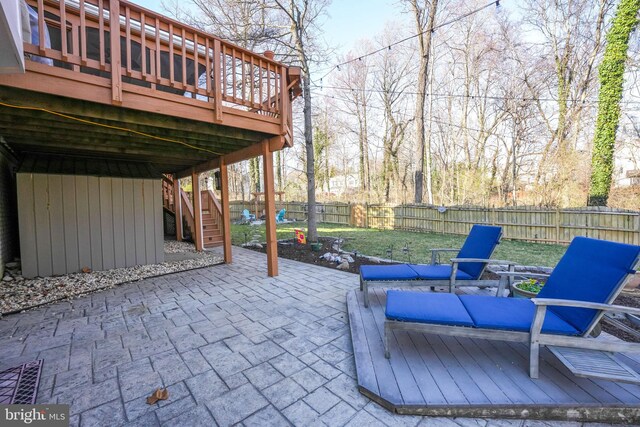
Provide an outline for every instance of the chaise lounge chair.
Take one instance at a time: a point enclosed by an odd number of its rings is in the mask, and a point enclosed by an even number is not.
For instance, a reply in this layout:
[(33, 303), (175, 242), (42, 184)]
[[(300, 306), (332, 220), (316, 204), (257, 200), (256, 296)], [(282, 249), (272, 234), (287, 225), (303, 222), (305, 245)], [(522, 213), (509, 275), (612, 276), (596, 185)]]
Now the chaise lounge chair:
[[(385, 329), (384, 334), (385, 357), (389, 358), (389, 334), (396, 330), (528, 343), (530, 350), (530, 378), (537, 378), (539, 367), (539, 347), (545, 345), (577, 375), (640, 383), (640, 376), (628, 367), (623, 368), (609, 352), (640, 351), (640, 344), (590, 338), (590, 334), (605, 312), (640, 314), (640, 309), (611, 305), (623, 288), (627, 278), (634, 273), (633, 269), (640, 259), (640, 246), (630, 245), (576, 236), (535, 299), (506, 298), (478, 295), (462, 295), (391, 290), (387, 292)], [(502, 272), (502, 276), (524, 275), (522, 273)]]
[[(431, 265), (404, 264), (392, 265), (366, 265), (360, 267), (360, 288), (364, 293), (365, 308), (369, 306), (369, 300), (368, 289), (373, 286), (397, 287), (402, 286), (432, 286), (448, 286), (450, 292), (454, 292), (456, 287), (463, 286), (498, 286), (500, 291), (500, 280), (479, 280), (488, 264), (507, 264), (509, 271), (514, 271), (515, 263), (508, 261), (490, 259), (501, 238), (502, 232), (502, 227), (479, 225), (474, 224), (461, 249), (431, 249)], [(458, 252), (456, 257), (451, 259), (452, 265), (435, 265), (439, 252)]]

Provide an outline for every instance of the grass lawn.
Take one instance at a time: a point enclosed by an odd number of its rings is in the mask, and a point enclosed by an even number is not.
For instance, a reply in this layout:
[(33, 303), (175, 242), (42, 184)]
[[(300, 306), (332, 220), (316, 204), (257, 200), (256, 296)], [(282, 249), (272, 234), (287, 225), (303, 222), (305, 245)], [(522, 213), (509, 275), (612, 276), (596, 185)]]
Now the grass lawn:
[[(356, 228), (342, 225), (318, 223), (319, 237), (333, 237), (345, 239), (344, 250), (352, 251), (356, 250), (360, 253), (367, 255), (388, 258), (387, 249), (393, 246), (393, 260), (408, 261), (415, 263), (430, 263), (430, 248), (460, 248), (467, 236), (459, 235), (386, 230)], [(532, 243), (506, 240), (502, 240), (494, 254), (493, 258), (513, 261), (525, 265), (533, 265), (554, 267), (566, 249), (563, 245)], [(258, 231), (261, 235), (261, 241), (265, 241), (265, 225), (257, 226), (231, 224), (232, 244), (238, 245), (251, 240), (251, 236)], [(294, 238), (294, 229), (298, 228), (306, 230), (306, 223), (289, 223), (277, 225), (277, 239)], [(406, 244), (411, 251), (408, 256), (401, 251)]]

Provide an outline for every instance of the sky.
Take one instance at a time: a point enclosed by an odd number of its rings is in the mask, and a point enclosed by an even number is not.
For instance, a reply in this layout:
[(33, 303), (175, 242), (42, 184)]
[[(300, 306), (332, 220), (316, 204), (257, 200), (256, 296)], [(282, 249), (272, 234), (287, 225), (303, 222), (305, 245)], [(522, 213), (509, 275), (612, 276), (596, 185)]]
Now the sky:
[[(336, 49), (336, 54), (345, 53), (352, 49), (361, 40), (381, 32), (384, 28), (386, 21), (398, 21), (409, 18), (402, 15), (397, 0), (333, 0), (327, 11), (327, 16), (322, 24), (325, 39), (328, 45)], [(136, 4), (154, 11), (165, 14), (162, 7), (162, 0), (131, 0)]]

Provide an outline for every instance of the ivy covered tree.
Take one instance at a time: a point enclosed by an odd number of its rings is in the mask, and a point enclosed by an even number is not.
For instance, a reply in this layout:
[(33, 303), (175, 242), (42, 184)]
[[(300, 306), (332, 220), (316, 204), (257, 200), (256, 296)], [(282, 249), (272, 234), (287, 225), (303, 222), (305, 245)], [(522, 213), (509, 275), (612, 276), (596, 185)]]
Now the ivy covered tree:
[(607, 44), (603, 60), (599, 69), (600, 90), (599, 95), (599, 104), (592, 156), (592, 166), (588, 202), (589, 206), (606, 206), (611, 185), (614, 162), (614, 154), (616, 134), (620, 113), (620, 103), (622, 96), (625, 66), (627, 55), (629, 39), (638, 22), (638, 14), (640, 10), (640, 0), (621, 0), (611, 27), (607, 35)]

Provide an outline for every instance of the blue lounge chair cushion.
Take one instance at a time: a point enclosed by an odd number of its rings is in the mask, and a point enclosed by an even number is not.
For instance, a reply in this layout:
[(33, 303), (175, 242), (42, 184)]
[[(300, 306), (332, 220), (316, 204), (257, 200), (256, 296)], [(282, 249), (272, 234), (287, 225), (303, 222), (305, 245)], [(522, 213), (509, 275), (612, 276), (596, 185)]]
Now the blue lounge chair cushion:
[[(462, 247), (456, 258), (474, 258), (489, 259), (500, 239), (502, 230), (499, 226), (474, 225), (470, 231)], [(486, 263), (460, 263), (458, 269), (469, 275), (471, 279), (475, 280), (479, 279)]]
[[(493, 296), (469, 295), (461, 295), (459, 298), (477, 328), (507, 330), (529, 332), (535, 312), (535, 305), (529, 299), (511, 298), (501, 298)], [(579, 335), (580, 331), (548, 309), (542, 329), (542, 333), (568, 335)]]
[(360, 267), (360, 274), (363, 280), (368, 281), (382, 281), (389, 280), (387, 281), (402, 280), (415, 280), (418, 278), (418, 274), (407, 264), (399, 264), (395, 265), (365, 265)]
[(459, 326), (466, 326), (471, 327), (475, 325), (457, 295), (446, 293), (429, 293), (391, 290), (387, 292), (386, 309), (386, 318), (392, 320)]
[[(539, 298), (548, 298), (595, 302), (600, 303), (610, 303), (620, 283), (632, 270), (640, 252), (639, 246), (625, 244), (582, 237), (575, 237), (572, 242), (538, 295)], [(554, 313), (571, 324), (581, 333), (585, 332), (597, 314), (596, 310), (588, 309), (550, 306), (548, 310)]]
[[(409, 265), (417, 274), (419, 279), (426, 280), (449, 280), (451, 275), (452, 268), (451, 265), (417, 265), (411, 264)], [(456, 273), (456, 280), (470, 280), (473, 278), (463, 271), (459, 270)]]

